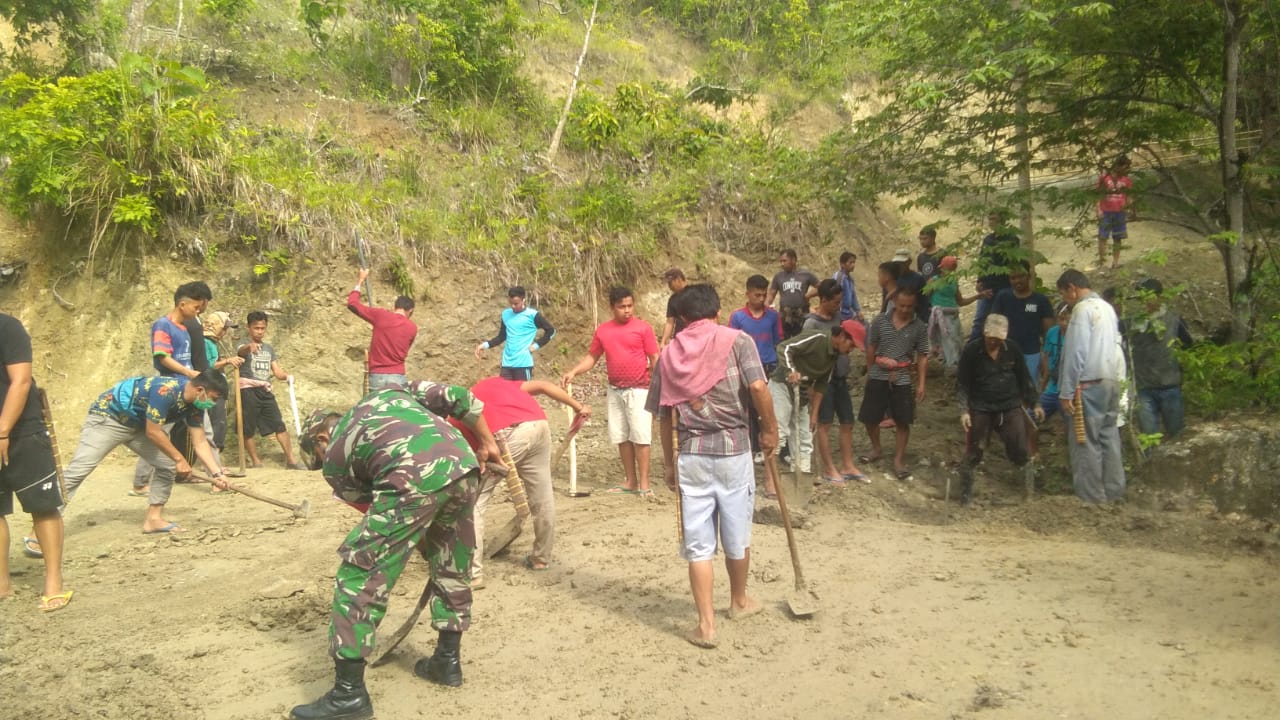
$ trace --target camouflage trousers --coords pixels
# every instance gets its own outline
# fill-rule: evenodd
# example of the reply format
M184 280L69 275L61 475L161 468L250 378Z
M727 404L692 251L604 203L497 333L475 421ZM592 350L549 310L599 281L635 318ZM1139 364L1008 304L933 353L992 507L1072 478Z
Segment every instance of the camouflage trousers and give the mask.
M416 477L407 480L402 491L374 490L372 503L361 522L349 533L338 552L343 561L337 572L330 627L330 654L337 659L365 659L373 651L375 630L385 615L389 596L416 547L430 566L429 605L433 627L438 630L463 631L469 628L472 597L470 568L476 542L473 512L479 487L478 472L473 472L433 492L417 492ZM397 471L416 474L415 467Z

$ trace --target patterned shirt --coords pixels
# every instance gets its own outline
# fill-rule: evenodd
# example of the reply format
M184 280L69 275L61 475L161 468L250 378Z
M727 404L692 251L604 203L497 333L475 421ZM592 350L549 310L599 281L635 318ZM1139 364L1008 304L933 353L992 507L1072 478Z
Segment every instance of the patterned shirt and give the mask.
M479 462L462 434L447 422L446 417L458 418L468 425L477 422L484 405L465 388L425 381L416 381L403 388L389 388L370 393L338 421L323 462L323 475L338 497L345 502L359 504L373 502L377 493L390 493L394 496L435 492L478 468Z
M204 413L185 401L182 395L189 380L185 377L152 376L131 378L121 381L100 395L90 407L89 413L109 418L123 425L133 428L143 428L148 421L164 425L184 419L188 427L202 427Z
M678 418L679 452L721 456L729 456L751 452L748 406L748 386L754 382L767 380L753 340L745 334L740 334L734 341L726 358L727 374L702 397L691 403L680 403L674 407ZM656 416L660 409L661 387L661 373L654 371L645 408Z
M911 362L914 354L923 360L930 350L927 335L927 326L916 317L900 329L895 327L893 321L893 313L881 313L870 326L866 342L869 352L874 348L874 356L890 358L901 364ZM890 381L895 385L912 385L911 374L904 368L891 372L874 363L874 357L869 360L869 379Z
M151 350L154 368L163 375L173 375L173 371L164 368L161 364L161 360L165 357L171 357L182 366L189 369L193 368L192 359L192 343L191 336L186 328L171 321L166 315L155 321L151 328Z

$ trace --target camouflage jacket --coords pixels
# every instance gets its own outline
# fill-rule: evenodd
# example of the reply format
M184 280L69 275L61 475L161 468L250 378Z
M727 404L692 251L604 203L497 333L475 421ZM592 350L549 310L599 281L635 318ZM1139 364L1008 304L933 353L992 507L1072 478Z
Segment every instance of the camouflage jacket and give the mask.
M323 462L323 475L340 499L350 503L369 503L375 491L428 493L436 491L479 467L479 462L461 433L446 421L445 417L454 417L468 424L478 422L484 405L465 388L426 381L413 381L403 388L388 388L370 393L338 421Z
M327 408L315 409L301 425L301 434L299 438L299 443L303 456L303 460L311 470L321 470L323 463L323 457L333 433L335 425L342 415L337 412Z

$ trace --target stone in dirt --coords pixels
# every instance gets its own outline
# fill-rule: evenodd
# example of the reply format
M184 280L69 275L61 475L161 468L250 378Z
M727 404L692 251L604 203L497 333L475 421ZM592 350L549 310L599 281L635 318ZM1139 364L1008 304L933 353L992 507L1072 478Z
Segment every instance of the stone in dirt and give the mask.
M259 595L264 598L273 599L283 599L305 591L305 585L299 581L279 578L259 591Z

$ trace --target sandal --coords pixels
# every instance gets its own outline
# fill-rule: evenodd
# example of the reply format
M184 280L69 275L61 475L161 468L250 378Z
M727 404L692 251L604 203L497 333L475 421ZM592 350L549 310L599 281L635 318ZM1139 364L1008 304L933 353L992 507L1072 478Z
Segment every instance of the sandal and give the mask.
M65 608L71 601L75 591L68 590L62 593L48 596L41 596L41 600L38 607L41 612L53 612Z
M531 571L538 572L546 572L549 568L549 564L543 564L539 567L533 560L531 555L526 555L523 562L525 568Z
M43 553L38 539L31 537L24 537L22 542L24 555L30 558L39 559L44 558Z
M650 487L649 489L637 490L633 492L641 497L646 498L650 498L654 495L653 491Z
M639 491L620 485L616 485L604 491L604 494L612 494L616 495L627 494L635 494Z
M895 471L897 479L901 481L906 480L911 478L913 474L911 470L903 468L901 469L896 469Z
M875 463L879 461L883 458L883 455L859 455L859 461L865 464L871 464Z
M868 484L872 481L870 479L867 475L860 473L845 473L841 476L846 482L859 481Z

